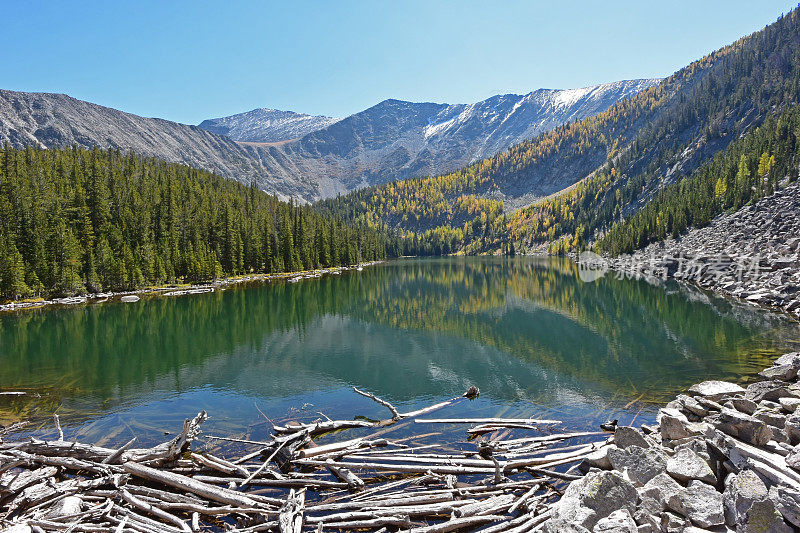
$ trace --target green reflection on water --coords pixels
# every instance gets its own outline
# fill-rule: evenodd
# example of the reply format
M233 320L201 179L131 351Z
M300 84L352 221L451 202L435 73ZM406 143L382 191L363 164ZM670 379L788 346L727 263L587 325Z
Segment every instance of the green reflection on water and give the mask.
M277 282L236 287L208 295L150 298L134 304L115 303L15 313L0 317L0 389L43 391L42 398L0 399L0 421L50 412L66 403L74 415L90 421L112 410L138 409L143 417L163 418L168 399L191 391L191 399L217 412L233 411L252 398L273 409L285 409L287 401L313 397L319 410L337 409L352 397L344 395L351 385L363 387L402 404L415 405L462 392L469 384L477 384L493 405L523 401L554 409L579 405L578 411L598 402L664 401L693 382L711 378L734 379L762 368L770 358L795 346L797 326L777 316L737 305L676 284L661 286L607 276L593 283L580 282L575 265L567 260L532 258L449 258L397 261L356 272L295 283Z

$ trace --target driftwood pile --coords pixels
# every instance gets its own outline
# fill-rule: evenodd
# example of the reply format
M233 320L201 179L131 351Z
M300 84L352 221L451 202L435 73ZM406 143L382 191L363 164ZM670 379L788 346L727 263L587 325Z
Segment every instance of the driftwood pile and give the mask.
M353 389L385 406L391 413L390 420L320 420L313 423L273 426L271 438L263 442L208 436L208 441L225 443L239 452L210 454L191 447L207 417L205 411L186 421L180 435L154 448L134 449L135 439L116 450L65 440L56 415L59 438L50 442L33 438L17 442L0 440L0 531L27 532L56 531L93 532L106 531L151 533L167 531L258 531L349 530L443 532L476 528L488 533L537 531L550 515L550 508L576 474L563 471L598 449L601 433L548 433L557 421L522 419L422 419L431 412L478 395L474 386L465 395L413 412L401 413L390 403L371 394ZM417 427L428 431L432 424L467 424L469 438L460 443L429 442L431 433L413 432ZM391 441L384 436L402 423L411 436ZM357 429L364 436L331 440L347 429ZM314 443L327 435L325 444Z

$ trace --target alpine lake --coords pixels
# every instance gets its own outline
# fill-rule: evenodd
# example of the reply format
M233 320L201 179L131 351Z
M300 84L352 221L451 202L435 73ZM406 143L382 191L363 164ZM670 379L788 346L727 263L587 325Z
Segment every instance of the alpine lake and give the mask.
M591 283L582 281L577 264L562 258L530 257L459 257L428 259L403 259L295 283L282 280L234 285L212 293L174 297L147 296L135 303L109 302L18 311L0 315L0 391L18 391L25 395L0 395L0 425L28 419L24 433L49 438L55 435L52 414L58 413L67 436L112 447L137 437L141 444L156 443L179 430L184 420L205 409L210 416L203 433L255 440L266 438L272 424L320 419L387 418L386 408L352 391L354 386L392 402L401 411L409 411L460 395L471 386L480 387L480 397L436 411L440 417L527 417L560 420L566 428L593 431L605 420L652 422L659 407L692 384L709 378L744 382L782 353L799 349L800 326L779 315L714 296L689 285L621 278L610 272ZM463 436L466 426L448 427Z

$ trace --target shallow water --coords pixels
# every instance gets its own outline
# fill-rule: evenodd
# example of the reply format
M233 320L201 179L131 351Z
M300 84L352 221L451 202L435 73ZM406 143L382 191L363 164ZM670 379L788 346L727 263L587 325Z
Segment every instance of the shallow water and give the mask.
M32 419L31 431L51 435L50 417L57 409L69 436L111 445L137 436L143 442L162 440L164 432L177 430L183 420L204 408L212 415L205 432L261 438L267 431L264 414L272 420L329 418L387 417L386 409L352 392L353 385L392 401L402 412L462 394L471 384L481 388L481 398L439 411L436 416L531 416L564 420L569 427L590 428L607 419L651 421L658 405L693 383L706 379L741 379L767 365L773 356L797 347L800 333L795 322L678 284L657 285L608 275L590 284L580 281L575 264L563 259L522 257L518 258L459 258L399 260L364 269L291 284L283 281L236 286L212 294L145 298L133 305L118 302L0 314L0 390L22 390L31 393L21 397L0 396L0 424L18 418Z

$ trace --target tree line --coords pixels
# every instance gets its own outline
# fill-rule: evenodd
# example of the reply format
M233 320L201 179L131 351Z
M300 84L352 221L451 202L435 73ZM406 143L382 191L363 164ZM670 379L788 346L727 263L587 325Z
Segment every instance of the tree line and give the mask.
M127 290L168 283L208 281L231 275L296 271L343 265L398 256L405 251L402 238L385 228L348 224L306 206L282 201L255 188L201 170L114 150L69 148L59 149L14 149L6 146L0 149L0 298L11 299L73 295L88 292Z

